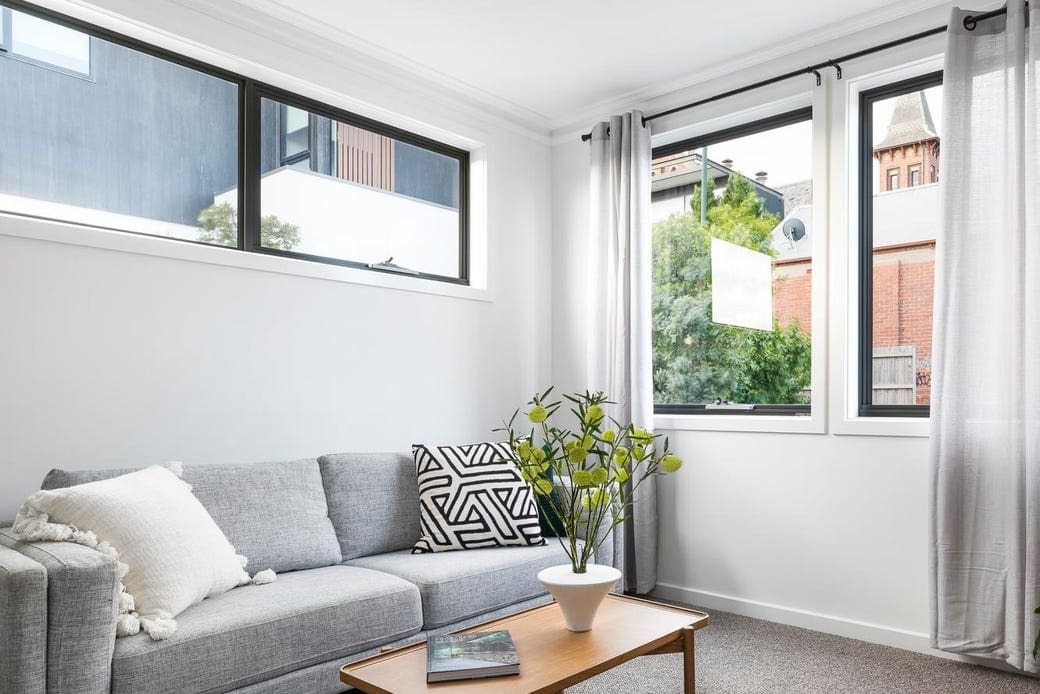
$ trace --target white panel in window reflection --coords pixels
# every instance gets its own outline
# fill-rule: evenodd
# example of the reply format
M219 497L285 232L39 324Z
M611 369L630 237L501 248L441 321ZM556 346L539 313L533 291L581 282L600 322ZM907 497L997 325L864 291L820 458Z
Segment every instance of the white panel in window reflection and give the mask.
M15 54L85 74L90 74L90 40L88 35L24 13L13 11L11 26L11 50Z
M773 330L772 292L772 258L768 255L712 237L711 244L712 297L712 322L763 330Z
M379 263L392 256L395 264L429 274L456 278L459 273L459 216L454 209L297 168L283 167L265 175L261 181L262 216L275 215L282 221L297 225L300 230L300 242L293 251L364 263ZM237 189L232 189L218 196L215 202L237 203Z

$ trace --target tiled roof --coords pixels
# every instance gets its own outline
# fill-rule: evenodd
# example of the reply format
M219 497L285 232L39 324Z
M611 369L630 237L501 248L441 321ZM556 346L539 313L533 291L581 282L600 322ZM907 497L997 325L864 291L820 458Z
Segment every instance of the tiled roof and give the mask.
M912 143L939 138L929 108L923 92L917 91L898 96L884 140L874 147L875 151Z

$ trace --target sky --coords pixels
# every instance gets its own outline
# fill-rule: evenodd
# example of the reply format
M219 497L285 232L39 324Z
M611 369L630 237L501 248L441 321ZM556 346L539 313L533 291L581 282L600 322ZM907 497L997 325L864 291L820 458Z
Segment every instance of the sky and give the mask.
M812 174L812 125L810 121L806 121L708 146L708 157L716 163L728 158L733 160L733 168L752 179L758 171L766 171L768 175L766 184L774 187L809 179ZM874 103L874 118L875 126L873 136L875 144L883 139L895 102L894 98ZM941 127L942 110L941 97L941 87L933 87L925 92L935 125Z
M732 168L754 180L757 171L767 171L766 184L772 187L809 179L812 173L812 125L810 120L708 146L708 158L718 163L727 158L733 160Z

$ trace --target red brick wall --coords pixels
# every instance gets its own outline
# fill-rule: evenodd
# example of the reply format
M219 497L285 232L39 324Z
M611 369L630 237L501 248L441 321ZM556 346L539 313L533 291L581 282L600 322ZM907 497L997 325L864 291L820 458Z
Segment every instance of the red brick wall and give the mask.
M914 346L916 358L916 404L928 404L930 400L934 274L934 241L892 247L875 249L873 279L873 343L875 347ZM806 333L811 334L811 262L804 260L774 262L774 281L773 296L775 316L782 327L796 321Z
M811 335L811 260L806 259L794 261L774 261L773 303L775 316L781 327L786 327L793 322L797 322L802 331Z

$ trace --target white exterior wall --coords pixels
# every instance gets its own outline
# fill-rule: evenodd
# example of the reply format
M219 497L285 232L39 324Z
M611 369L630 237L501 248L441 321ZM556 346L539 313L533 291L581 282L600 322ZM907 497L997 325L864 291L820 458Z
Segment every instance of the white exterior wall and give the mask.
M894 245L938 238L940 234L940 184L934 183L875 194L873 198L873 238L875 247Z
M459 272L459 213L453 209L332 177L288 167L283 167L261 177L261 214L275 216L300 228L300 243L293 251L367 263L379 263L392 256L396 265L435 275L457 277ZM238 188L234 188L217 196L215 201L237 205Z

